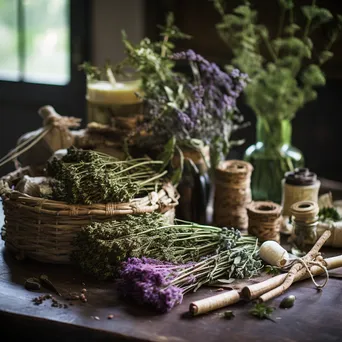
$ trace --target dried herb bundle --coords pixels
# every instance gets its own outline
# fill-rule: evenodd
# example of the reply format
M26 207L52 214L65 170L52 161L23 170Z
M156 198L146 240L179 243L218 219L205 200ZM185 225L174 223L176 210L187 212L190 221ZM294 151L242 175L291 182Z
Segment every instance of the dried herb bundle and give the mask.
M94 151L70 148L65 156L60 159L54 158L48 162L47 169L48 176L55 178L51 183L54 199L64 201L75 204L87 204L117 202L124 202L133 198L137 195L146 193L150 191L157 190L161 179L168 171L160 172L162 161L154 161L145 158L135 159L130 159L122 161L108 155Z
M79 234L76 240L78 250L74 253L74 257L85 273L89 273L99 278L105 279L114 276L118 265L129 257L146 257L178 263L186 263L199 260L200 258L227 250L250 241L250 237L241 237L238 230L201 225L189 222L177 221L176 225L165 224L163 215L157 213L136 216L129 215L123 221L114 221L103 223L95 223L83 229Z
M229 250L224 251L204 259L196 263L178 264L169 263L147 258L131 258L124 263L120 272L119 290L123 296L132 298L141 304L148 305L161 312L167 312L182 301L183 295L189 292L193 292L202 286L223 277L245 278L255 276L262 267L262 263L258 255L258 247L256 238L252 237L243 237L237 241L237 245Z

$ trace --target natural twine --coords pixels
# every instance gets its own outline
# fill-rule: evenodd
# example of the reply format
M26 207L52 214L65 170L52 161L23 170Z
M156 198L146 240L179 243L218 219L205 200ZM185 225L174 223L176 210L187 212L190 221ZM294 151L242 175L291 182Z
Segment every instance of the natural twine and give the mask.
M216 169L215 176L215 187L214 212L214 223L220 226L229 226L241 229L247 229L248 225L247 205L251 202L251 192L250 185L253 168L250 163L239 160L231 160L222 162Z
M257 236L261 242L269 240L280 242L280 227L282 218L281 215L281 206L273 202L269 201L259 201L250 203L247 207L247 210L249 222L248 229L249 234Z
M313 283L317 289L321 289L324 288L327 283L329 279L329 274L327 268L322 264L323 259L323 257L321 261L319 258L320 254L316 259L317 260L305 260L304 258L296 257L288 264L284 267L282 267L282 270L287 270L291 269L292 266L298 263L301 263L304 267L309 275ZM321 268L324 271L325 275L325 279L323 283L319 284L315 281L314 276L311 271L311 266L317 266Z

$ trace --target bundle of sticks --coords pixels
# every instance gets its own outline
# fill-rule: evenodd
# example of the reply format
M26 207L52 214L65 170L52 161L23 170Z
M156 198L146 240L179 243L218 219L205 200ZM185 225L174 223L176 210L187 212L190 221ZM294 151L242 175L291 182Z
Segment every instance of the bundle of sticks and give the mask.
M334 269L342 266L342 255L324 259L319 252L321 248L331 235L331 231L325 231L312 248L303 258L295 260L287 273L280 274L262 282L244 287L241 291L233 290L216 295L211 297L196 301L190 304L189 310L191 314L196 315L203 314L221 308L234 304L241 300L256 300L259 302L265 302L283 294L293 283L302 280L325 273L327 274L326 280L323 285L319 285L315 282L316 287L321 288L323 287L328 279L328 276L327 270Z

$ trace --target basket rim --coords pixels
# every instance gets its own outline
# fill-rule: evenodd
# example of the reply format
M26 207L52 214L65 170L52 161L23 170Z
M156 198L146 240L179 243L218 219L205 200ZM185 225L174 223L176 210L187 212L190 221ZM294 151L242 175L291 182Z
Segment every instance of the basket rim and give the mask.
M11 182L23 176L32 174L32 168L28 166L16 170L0 178L0 196L4 202L11 201L19 202L24 206L33 210L41 212L45 210L54 211L59 208L59 215L63 215L66 211L75 213L71 216L75 216L82 213L85 214L101 215L101 212L104 212L106 216L111 215L118 215L122 214L150 212L163 208L171 208L178 205L178 200L180 196L175 187L169 182L164 183L158 192L153 191L142 197L136 197L127 202L117 202L86 204L71 204L67 202L48 199L29 195L10 188Z

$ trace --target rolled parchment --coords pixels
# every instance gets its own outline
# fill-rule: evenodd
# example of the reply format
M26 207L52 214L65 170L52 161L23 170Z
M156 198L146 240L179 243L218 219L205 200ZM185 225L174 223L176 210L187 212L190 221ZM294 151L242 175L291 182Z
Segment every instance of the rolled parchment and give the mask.
M281 285L284 281L288 274L286 273L273 277L263 282L244 287L242 290L242 297L251 300L255 299L275 288ZM337 256L329 258L323 260L323 265L325 265L328 270L340 267L342 267L342 255ZM303 268L295 275L294 282L306 279L310 277L305 268ZM324 271L321 267L317 266L312 266L310 269L313 276L319 275L324 273Z
M218 294L218 295L213 296L200 300L191 303L189 307L189 311L193 316L198 315L206 313L236 303L240 300L240 296L239 292L235 290L231 290L231 291Z
M261 246L259 252L260 257L268 264L274 266L282 267L286 264L289 259L289 256L287 251L279 244L275 241L265 241Z

